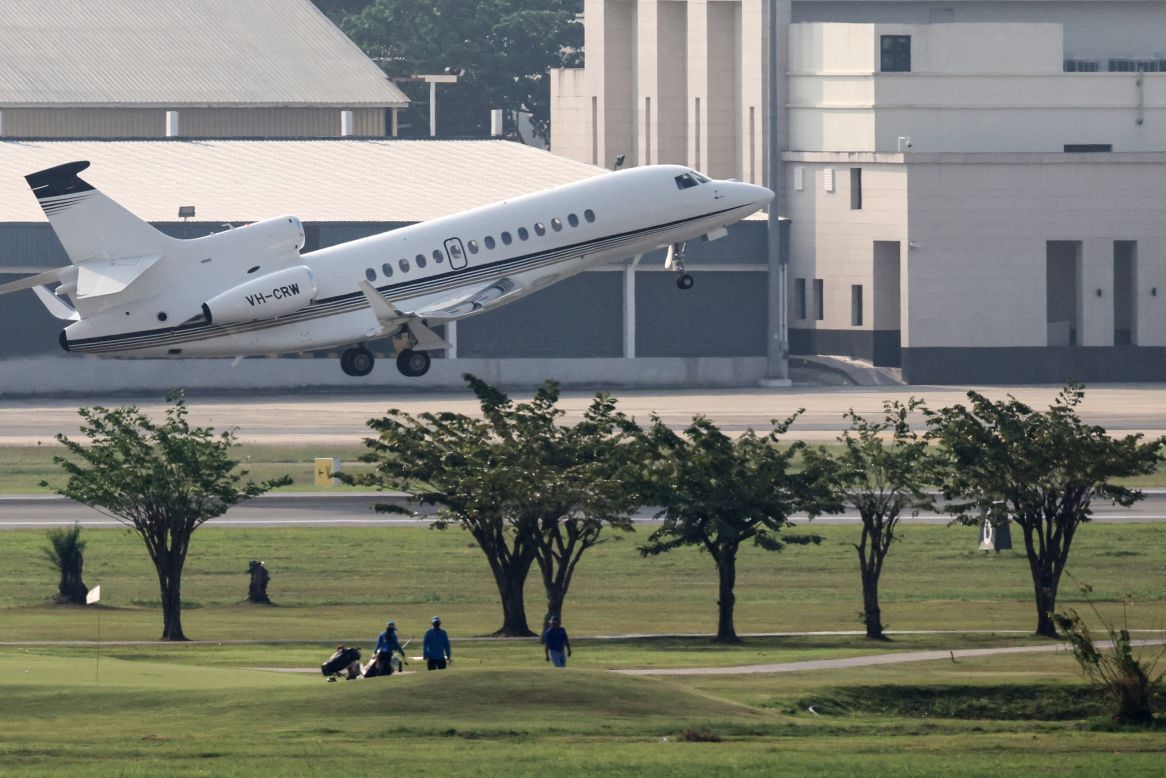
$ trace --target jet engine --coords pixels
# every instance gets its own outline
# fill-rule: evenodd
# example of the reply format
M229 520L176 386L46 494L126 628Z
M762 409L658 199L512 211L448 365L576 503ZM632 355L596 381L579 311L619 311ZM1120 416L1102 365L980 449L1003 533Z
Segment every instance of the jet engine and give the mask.
M223 324L238 324L273 319L294 313L307 307L315 298L317 291L314 275L308 267L300 265L264 275L234 287L202 303L202 311L208 323Z

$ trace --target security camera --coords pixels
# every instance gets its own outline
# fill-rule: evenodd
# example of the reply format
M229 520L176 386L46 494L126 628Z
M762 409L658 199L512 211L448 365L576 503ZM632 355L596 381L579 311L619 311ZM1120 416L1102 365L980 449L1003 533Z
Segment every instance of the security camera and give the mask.
M909 139L908 138L905 142L905 147L908 148L912 148L913 146L913 142Z

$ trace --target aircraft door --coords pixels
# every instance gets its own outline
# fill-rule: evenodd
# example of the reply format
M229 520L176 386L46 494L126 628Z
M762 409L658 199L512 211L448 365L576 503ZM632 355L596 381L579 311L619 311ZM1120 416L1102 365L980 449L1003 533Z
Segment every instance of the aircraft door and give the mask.
M444 244L445 250L448 257L451 269L458 270L467 267L467 260L462 243L457 237L445 240Z

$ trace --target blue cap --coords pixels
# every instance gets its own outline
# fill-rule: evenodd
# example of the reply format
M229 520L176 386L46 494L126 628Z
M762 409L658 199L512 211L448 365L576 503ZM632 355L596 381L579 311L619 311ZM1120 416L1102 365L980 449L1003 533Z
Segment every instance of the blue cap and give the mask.
M432 617L431 622L436 624L441 622L441 618L436 615Z

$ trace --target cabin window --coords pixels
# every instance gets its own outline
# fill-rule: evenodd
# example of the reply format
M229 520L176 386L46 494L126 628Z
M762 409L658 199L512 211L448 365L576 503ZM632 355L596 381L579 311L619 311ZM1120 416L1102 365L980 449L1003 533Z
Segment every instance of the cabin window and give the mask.
M577 215L573 213L568 215L568 222L571 227L574 228L579 226L579 219Z
M534 223L534 230L537 236L541 236L545 235L546 231L545 226L541 223Z
M589 223L594 223L596 219L595 213L591 209L587 209L584 213L584 219Z
M441 263L444 259L444 255L442 251L438 249L436 249L431 253L435 263Z
M528 240L529 236L529 231L525 227L521 227L517 229L517 233L520 240L524 241Z
M552 219L550 223L552 229L556 232L562 231L562 221L556 217Z
M409 261L403 258L399 260L399 267L402 272L408 272L410 269Z
M416 266L420 269L426 267L427 262L426 257L422 254L418 254L415 259Z
M393 274L393 269L390 263L387 262L382 265L382 272L385 277L391 277Z
M676 186L681 190L698 186L697 180L691 174L682 174L675 177Z
M491 236L487 236L484 240L484 244L487 250L494 250L496 244L495 239Z
M467 246L468 249L471 254L478 254L479 248L477 241L472 239L468 241Z
M376 281L377 276L376 272L373 268L368 268L365 272L366 279L370 282Z
M503 231L500 236L503 244L508 245L512 244L512 237L510 233L506 231Z

